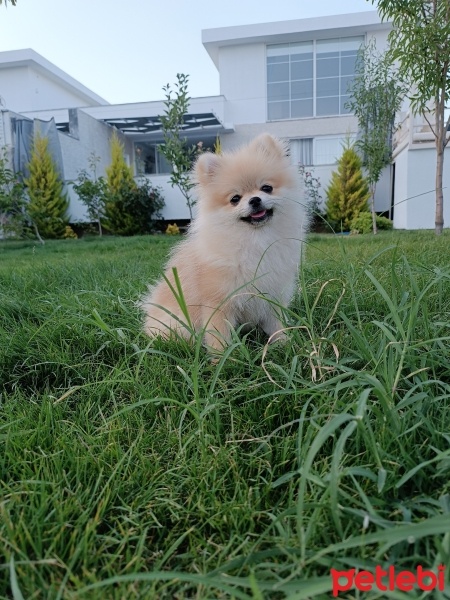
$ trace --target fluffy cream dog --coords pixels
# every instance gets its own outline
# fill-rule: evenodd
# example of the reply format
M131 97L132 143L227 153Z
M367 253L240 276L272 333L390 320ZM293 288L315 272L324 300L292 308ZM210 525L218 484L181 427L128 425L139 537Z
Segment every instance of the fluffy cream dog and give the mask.
M261 327L272 341L284 337L281 310L288 306L294 294L306 222L302 198L297 186L298 176L287 155L287 149L283 143L267 134L263 134L239 150L222 154L204 153L198 159L194 171L198 194L197 214L185 239L176 247L166 268L165 277L154 285L142 303L145 314L145 331L151 336L178 334L189 339L194 331L203 335L205 344L213 352L221 351L230 340L231 328L243 324ZM174 293L178 294L174 268L177 273L188 312L187 317Z

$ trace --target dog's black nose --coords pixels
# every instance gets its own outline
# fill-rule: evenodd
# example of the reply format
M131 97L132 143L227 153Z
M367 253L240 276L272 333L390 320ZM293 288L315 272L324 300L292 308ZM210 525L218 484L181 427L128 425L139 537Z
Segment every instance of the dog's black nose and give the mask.
M249 204L255 209L259 207L261 203L261 199L258 197L253 197L249 200Z

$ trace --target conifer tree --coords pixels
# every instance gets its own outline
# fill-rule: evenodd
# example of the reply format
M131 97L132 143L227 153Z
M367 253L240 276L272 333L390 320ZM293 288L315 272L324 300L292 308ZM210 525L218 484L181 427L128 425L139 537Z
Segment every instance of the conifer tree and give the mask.
M326 206L327 218L345 230L349 229L352 219L360 213L368 211L368 200L370 196L369 185L362 172L362 163L360 158L348 140L344 146L343 153L337 163L337 170L333 171L331 181L326 191L327 199Z
M48 148L48 138L41 136L37 131L34 137L30 161L28 164L29 176L25 179L29 200L27 211L39 238L63 238L68 224L67 213L69 205L68 197L63 191L63 183L59 175L54 161Z
M123 186L130 187L135 187L132 169L126 162L124 156L124 147L117 134L116 130L114 130L111 139L111 162L110 166L106 168L107 180L107 185L112 195L120 194L122 190Z
M113 233L122 234L131 229L133 220L127 209L128 197L134 192L137 187L133 177L133 173L131 167L126 164L123 151L123 145L119 139L116 131L114 131L111 140L111 162L110 166L106 168L106 175L107 199L105 203L105 226Z

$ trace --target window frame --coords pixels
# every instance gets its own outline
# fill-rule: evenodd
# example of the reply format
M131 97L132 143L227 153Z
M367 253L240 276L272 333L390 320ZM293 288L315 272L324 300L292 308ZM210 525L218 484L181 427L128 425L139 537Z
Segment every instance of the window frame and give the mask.
M342 93L342 82L345 78L350 77L346 70L345 74L342 73L342 65L346 57L344 53L345 41L350 40L360 40L360 47L366 43L366 34L361 35L345 36L338 37L308 40L277 44L266 44L265 49L265 58L266 122L273 122L306 119L336 117L350 116L354 113L348 112L343 112L343 100L348 94ZM305 116L292 116L292 110L295 100L292 96L292 84L298 81L307 81L307 78L300 80L292 80L291 66L292 62L298 62L291 59L293 55L291 48L300 44L312 44L312 114ZM318 80L317 76L318 60L327 60L327 57L318 59L318 46L329 41L335 41L339 43L337 60L339 65L339 73L337 77L338 89L338 95L330 96L318 96L317 84ZM278 64L284 64L282 61L269 63L270 56L269 55L270 48L275 48L277 47L281 48L285 47L288 54L289 61L287 62L289 73L289 81L283 81L269 81L269 65ZM288 83L289 97L287 100L269 100L269 86L281 83ZM324 114L318 114L317 106L318 100L324 103L333 98L337 98L338 108L338 112L332 112ZM287 103L289 108L289 116L285 116L269 117L270 109L270 105L277 104ZM319 80L325 80L329 77L320 77Z
M289 142L291 146L291 156L293 155L292 148L292 142L306 141L307 139L311 144L311 148L312 164L304 164L299 161L298 164L302 164L306 167L332 167L336 165L339 158L337 155L335 162L317 162L317 141L338 140L342 145L348 138L353 144L357 138L356 134L345 135L341 134L335 134L333 135L313 136L309 136L290 138Z

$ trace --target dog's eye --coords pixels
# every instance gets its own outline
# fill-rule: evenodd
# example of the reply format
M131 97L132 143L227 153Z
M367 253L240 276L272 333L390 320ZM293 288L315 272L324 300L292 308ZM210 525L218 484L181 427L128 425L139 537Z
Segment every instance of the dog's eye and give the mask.
M234 195L230 200L231 203L233 204L237 204L241 200L241 196L239 195Z
M262 191L268 194L272 193L273 189L274 188L270 185L266 184L261 187L261 191Z

